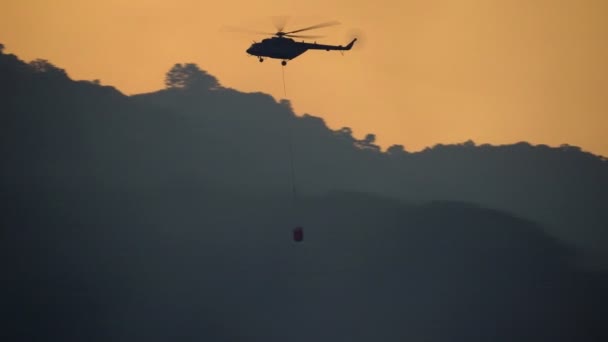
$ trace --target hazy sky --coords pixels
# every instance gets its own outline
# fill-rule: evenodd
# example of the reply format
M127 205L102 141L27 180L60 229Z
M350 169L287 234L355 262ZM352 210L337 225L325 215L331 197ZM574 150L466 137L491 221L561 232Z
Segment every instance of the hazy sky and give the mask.
M439 143L459 143L471 138L478 143L502 144L523 141L554 146L564 143L580 146L586 150L608 157L608 0L375 0L329 1L325 0L291 1L113 0L22 0L0 2L0 42L22 59L44 58L65 69L74 79L98 79L128 94L153 91L163 87L164 74L176 62L193 62L219 79L224 86L247 92L260 91L284 99L280 60L267 59L263 64L244 53L253 40L262 40L264 36L219 32L224 25L236 25L271 32L275 30L271 16L280 15L292 16L285 29L295 29L328 20L339 20L342 25L309 32L328 35L318 43L345 44L353 31L361 33L361 45L343 55L338 52L310 51L289 62L285 70L287 94L298 114L307 113L324 118L331 128L352 127L357 138L375 132L381 145L404 144L407 150L414 151Z

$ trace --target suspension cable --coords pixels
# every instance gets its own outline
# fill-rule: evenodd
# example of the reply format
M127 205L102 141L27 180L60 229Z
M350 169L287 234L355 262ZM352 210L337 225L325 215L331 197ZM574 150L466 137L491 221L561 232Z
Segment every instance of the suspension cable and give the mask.
M295 169L294 150L293 143L292 139L293 125L295 118L295 112L294 114L294 120L290 120L288 131L288 143L289 153L291 180L293 200L294 209L297 202L297 195L296 176ZM285 98L287 99L286 91L285 76L285 66L282 66L282 74L284 93Z

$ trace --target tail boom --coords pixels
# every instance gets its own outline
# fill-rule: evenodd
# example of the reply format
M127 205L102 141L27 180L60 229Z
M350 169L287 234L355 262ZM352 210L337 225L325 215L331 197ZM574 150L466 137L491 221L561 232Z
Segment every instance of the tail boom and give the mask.
M331 50L350 50L353 46L357 39L358 38L354 38L347 46L338 45L340 46L331 45L328 45L312 43L307 43L307 48L309 49L324 50L330 51Z

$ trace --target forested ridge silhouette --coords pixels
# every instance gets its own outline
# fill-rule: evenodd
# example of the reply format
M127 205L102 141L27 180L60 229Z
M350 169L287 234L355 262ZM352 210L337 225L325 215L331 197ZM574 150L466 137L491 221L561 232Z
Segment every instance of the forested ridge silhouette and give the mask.
M122 341L131 340L332 341L474 340L485 341L603 341L607 337L605 328L608 276L602 268L608 243L608 160L572 146L551 147L526 143L499 146L477 145L471 141L456 145L437 145L420 152L409 152L397 144L382 152L371 133L358 140L349 128L329 129L322 119L308 114L296 117L289 102L261 93L244 93L222 86L218 80L192 63L176 63L167 74L166 90L130 96L98 81L73 81L63 69L41 59L27 63L12 54L0 53L0 139L3 254L7 280L3 283L7 340ZM288 140L293 139L299 201L292 203ZM305 226L306 240L297 246L290 239L291 228L298 224Z

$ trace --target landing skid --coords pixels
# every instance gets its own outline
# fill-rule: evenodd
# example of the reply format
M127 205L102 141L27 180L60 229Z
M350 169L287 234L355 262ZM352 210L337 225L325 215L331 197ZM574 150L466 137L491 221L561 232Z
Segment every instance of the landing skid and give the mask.
M281 65L284 66L286 66L287 62L288 61L284 60L282 62L281 60ZM264 60L264 58L260 57L258 57L259 62L263 62Z

